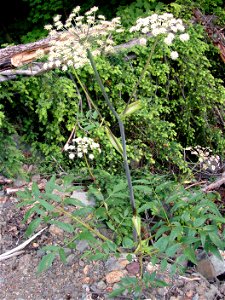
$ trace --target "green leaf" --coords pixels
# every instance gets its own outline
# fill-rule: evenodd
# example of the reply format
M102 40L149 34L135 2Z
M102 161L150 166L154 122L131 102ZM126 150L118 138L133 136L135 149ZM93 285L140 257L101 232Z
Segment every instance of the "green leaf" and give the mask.
M40 273L46 270L50 267L51 267L52 264L55 258L56 254L57 253L50 253L44 256L43 257L38 266L37 273Z
M106 254L99 252L95 254L89 256L89 259L94 260L99 260L103 259L103 260L108 256Z
M166 249L166 255L169 257L173 257L176 253L178 249L181 249L181 244L177 243L178 244L175 244L171 246Z
M215 232L209 232L209 237L213 244L219 248L219 249L224 250L225 244L225 242L222 240L221 239Z
M30 222L30 223L26 231L26 236L30 236L40 224L42 221L42 219L40 218L38 218L34 220Z
M164 271L166 270L168 264L167 259L163 259L160 264L161 270Z
M155 236L156 240L164 233L169 230L171 229L167 226L165 225L164 225L160 227L157 231Z
M205 222L208 218L208 216L204 217L203 217L195 219L194 223L193 221L193 226L195 227L199 227L205 223Z
M39 197L38 201L41 205L42 206L48 211L52 211L56 208L55 207L46 201L47 200L41 199Z
M172 229L170 234L169 237L170 241L172 241L176 239L178 237L182 235L183 231L183 229L181 225Z
M74 211L73 211L72 215L75 216L86 216L88 214L92 213L94 209L93 207L83 207L85 208L80 208Z
M188 247L184 249L184 254L187 258L188 259L195 264L197 264L197 262L195 252L193 248L192 247Z
M123 155L123 149L121 144L119 140L117 139L119 138L116 138L109 128L110 127L105 126L104 128L109 140L114 148L122 155Z
M121 113L121 117L125 117L132 114L141 109L141 104L142 104L140 100L136 101L127 105L123 112Z
M52 220L48 222L51 224L53 224L60 228L69 233L73 233L74 232L74 228L71 224L62 222L60 221Z
M126 248L131 249L134 245L134 244L133 240L128 237L124 237L122 243L123 247Z
M67 205L72 205L78 207L86 207L86 205L79 200L75 198L67 198L64 200L64 204Z
M45 190L47 194L52 193L56 186L55 185L55 181L56 177L54 174L49 181L47 183L45 187Z
M40 193L39 187L38 186L36 182L33 182L32 187L32 193L37 199L39 197Z
M154 244L154 248L155 246L158 250L159 249L160 252L164 252L166 249L169 242L169 237L167 236L164 236L160 237Z
M77 235L77 239L82 240L90 241L95 242L96 242L96 239L90 231L86 230L83 231Z
M118 296L121 295L122 295L122 293L127 289L124 287L120 287L116 289L108 295L110 297L108 298L113 298Z
M67 262L66 257L66 256L65 252L63 248L60 248L59 251L59 255L62 262L65 263Z

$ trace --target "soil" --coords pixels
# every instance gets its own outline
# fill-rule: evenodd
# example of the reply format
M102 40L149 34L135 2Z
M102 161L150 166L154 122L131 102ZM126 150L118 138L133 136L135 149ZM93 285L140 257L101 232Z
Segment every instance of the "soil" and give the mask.
M73 300L77 299L82 300L100 299L104 300L109 299L108 295L112 290L116 288L121 277L126 276L138 276L140 269L138 260L134 258L133 262L128 262L125 257L117 258L111 257L106 261L90 261L82 257L83 252L86 247L85 243L78 246L78 250L70 249L66 249L67 262L64 264L57 258L46 272L37 275L36 270L39 262L44 253L40 247L51 244L62 244L62 236L60 231L48 228L25 248L22 254L0 261L0 300ZM140 299L165 300L214 300L225 299L225 276L221 276L209 281L196 271L193 265L187 272L181 276L177 274L172 277L167 273L159 273L159 277L169 284L165 287L151 288L144 290L143 295ZM4 253L8 250L16 247L26 240L24 236L27 225L22 223L24 213L24 209L15 207L18 201L16 197L5 195L2 189L0 191L0 254ZM118 300L127 299L137 299L133 293L124 292L122 296L113 298ZM154 270L147 260L144 264L144 270L151 273Z

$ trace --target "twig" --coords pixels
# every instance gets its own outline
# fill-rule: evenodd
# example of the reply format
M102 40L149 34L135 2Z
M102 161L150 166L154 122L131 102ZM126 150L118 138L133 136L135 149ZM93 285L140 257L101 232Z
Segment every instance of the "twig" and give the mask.
M45 230L48 228L46 227L44 228L38 232L26 241L24 242L20 245L11 250L8 251L0 255L0 261L7 259L13 256L21 254L24 251L20 251L23 249L32 241Z
M185 190L192 188L194 186L196 186L207 183L208 181L205 180L205 181L196 182L189 185L190 186L185 187Z

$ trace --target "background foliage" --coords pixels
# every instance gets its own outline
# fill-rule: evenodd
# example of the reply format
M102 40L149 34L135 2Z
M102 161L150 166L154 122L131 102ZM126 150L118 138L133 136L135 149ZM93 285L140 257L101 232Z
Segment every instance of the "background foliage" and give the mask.
M127 28L135 21L138 16L145 16L150 11L172 11L175 16L185 18L188 25L191 38L187 45L177 41L176 46L180 54L179 61L168 60L168 51L158 43L145 76L142 80L135 96L135 100L141 100L142 109L124 119L128 145L128 155L133 168L146 166L152 170L167 167L174 171L186 169L183 160L182 148L188 146L201 145L212 149L218 154L223 156L225 143L223 126L219 120L218 111L224 116L224 72L218 53L207 37L202 27L189 21L190 17L190 7L200 7L203 13L219 13L221 23L224 20L221 7L223 2L214 0L211 7L207 1L202 0L185 2L181 0L160 2L159 1L130 1L112 1L106 4L99 1L88 1L81 5L83 10L98 4L101 12L110 18L116 15L121 16L123 25ZM77 136L87 134L96 139L101 145L103 152L95 164L101 169L110 166L113 172L118 172L122 169L122 165L120 156L108 141L101 119L97 116L93 117L95 110L86 100L85 96L76 79L75 75L71 69L67 74L57 71L52 71L39 77L25 78L0 84L1 92L0 120L7 120L7 124L14 128L20 136L52 164L52 157L56 158L64 168L71 167L71 163L61 151L74 125ZM108 93L117 111L122 112L130 98L135 85L141 73L153 43L150 39L146 48L137 46L107 58L99 57L96 62L101 77ZM19 31L13 42L24 42L31 41L46 35L43 25L49 22L56 13L62 13L65 18L73 5L70 0L62 1L24 1L29 7L22 16L33 22L31 31L26 25L23 32ZM115 135L119 135L118 127L116 121L107 109L98 86L93 77L93 72L88 65L77 73L89 92L92 99ZM124 34L116 37L117 43L126 40L130 40L133 36L126 30ZM7 34L11 35L11 30L23 20L19 19L15 22L7 25ZM84 166L82 162L77 160L75 164L77 168Z

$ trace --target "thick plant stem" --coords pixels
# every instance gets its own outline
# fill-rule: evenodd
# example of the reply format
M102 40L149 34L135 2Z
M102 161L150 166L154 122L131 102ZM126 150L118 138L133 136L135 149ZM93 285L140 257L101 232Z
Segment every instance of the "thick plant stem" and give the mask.
M131 179L130 170L127 158L125 132L123 123L120 118L109 99L102 82L98 72L92 55L90 51L91 50L87 50L89 60L90 60L96 79L101 89L101 91L105 99L105 100L113 114L116 118L118 122L122 141L123 155L124 168L125 170L127 180L129 192L130 202L132 208L133 216L136 216L137 212L136 211L136 204L135 202L133 188ZM134 231L134 241L137 242L137 233L135 228Z

